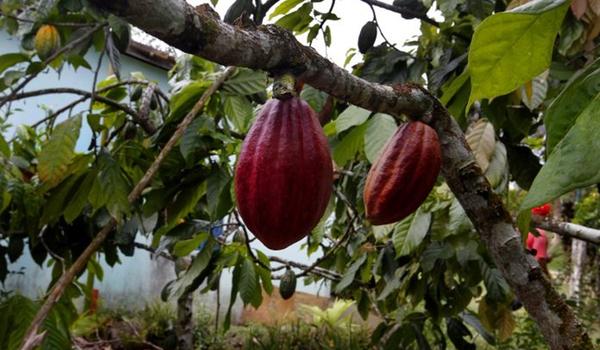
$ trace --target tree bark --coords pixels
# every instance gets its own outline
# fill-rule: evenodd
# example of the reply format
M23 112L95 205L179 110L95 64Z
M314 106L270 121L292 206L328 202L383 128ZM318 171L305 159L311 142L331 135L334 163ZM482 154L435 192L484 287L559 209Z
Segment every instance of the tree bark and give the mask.
M191 291L180 296L177 300L177 323L175 329L177 337L177 350L194 350L193 315L193 294ZM175 264L176 275L178 276L188 268L191 263L191 257L184 257L182 258L178 258Z
M399 117L403 114L430 124L438 133L442 147L443 168L442 172L447 182L479 232L481 238L500 270L540 329L552 349L593 349L591 341L572 311L551 285L535 260L525 252L520 236L515 228L511 217L503 205L500 197L495 194L476 163L459 126L437 99L419 86L408 84L392 87L369 82L352 75L321 56L311 48L301 45L290 32L272 25L244 29L221 22L215 12L206 5L194 8L183 1L175 0L151 0L109 1L91 0L99 7L122 18L150 34L184 51L224 65L233 65L265 70L274 75L279 75L286 72L292 73L312 86L353 104L373 111L386 113Z

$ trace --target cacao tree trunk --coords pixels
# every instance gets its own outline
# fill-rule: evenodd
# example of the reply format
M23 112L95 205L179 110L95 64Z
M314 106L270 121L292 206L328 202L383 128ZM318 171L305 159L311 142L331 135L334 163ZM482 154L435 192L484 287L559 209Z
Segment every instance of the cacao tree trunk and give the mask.
M571 256L571 272L569 280L569 298L575 300L578 304L580 300L581 286L581 282L585 267L587 245L586 242L576 239L572 239Z
M177 350L194 350L193 317L193 293L185 293L177 299L177 320L175 329L177 338ZM182 258L178 258L175 265L176 276L185 271L192 261L189 257L184 257Z
M208 5L202 5L195 8L181 0L145 0L111 1L91 0L96 6L122 18L150 34L183 51L225 65L241 66L264 70L274 75L293 73L308 84L329 94L363 108L400 117L404 114L430 124L438 133L442 150L442 172L448 184L475 226L496 264L538 326L552 349L593 349L590 339L572 311L552 286L535 260L525 252L519 233L515 229L511 216L504 207L500 198L493 192L478 166L459 126L435 97L421 87L411 84L405 84L393 87L368 82L351 74L322 57L311 48L301 45L290 32L272 25L245 29L223 23Z

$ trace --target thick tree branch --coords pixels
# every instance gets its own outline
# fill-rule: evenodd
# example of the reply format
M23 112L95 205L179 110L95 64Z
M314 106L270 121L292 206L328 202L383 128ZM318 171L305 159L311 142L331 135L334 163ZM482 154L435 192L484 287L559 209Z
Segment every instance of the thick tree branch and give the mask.
M538 227L558 234L575 238L595 244L600 244L600 230L595 229L580 225L571 223L557 221L551 218L545 218L538 216L532 216L532 220L536 225Z
M72 283L75 278L85 267L91 256L100 248L102 244L116 225L118 220L112 218L101 230L83 252L69 268L58 280L54 285L43 304L36 314L23 339L21 350L31 350L40 343L31 340L34 339L43 339L38 337L38 330L52 308L59 300L68 286ZM135 186L128 196L128 201L133 204L141 195L159 169L162 163L171 150L175 147L185 130L191 123L195 117L203 108L205 104L212 95L235 70L233 66L223 72L204 93L202 96L178 126L176 130L144 175Z
M425 90L415 85L406 84L393 88L368 82L352 75L319 55L313 50L300 44L292 34L275 26L261 26L256 29L241 29L224 23L206 13L198 13L185 2L176 0L131 0L127 2L91 0L98 6L124 19L143 30L184 51L226 65L236 65L265 70L275 74L286 72L294 73L307 83L334 96L373 111L387 113L398 117L403 114L418 118L430 124L438 133L442 147L443 168L442 172L447 182L477 229L483 242L504 276L537 324L552 349L589 349L593 348L589 337L569 307L552 287L535 260L526 252L509 214L503 205L500 197L493 192L478 166L459 126L437 99Z

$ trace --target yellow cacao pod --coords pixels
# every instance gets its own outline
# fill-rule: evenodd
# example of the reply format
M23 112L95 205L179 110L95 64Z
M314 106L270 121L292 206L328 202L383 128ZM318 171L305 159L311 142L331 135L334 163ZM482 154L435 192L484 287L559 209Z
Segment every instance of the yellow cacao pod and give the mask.
M36 33L34 40L34 46L39 56L42 60L46 60L50 56L59 49L61 44L60 35L56 27L52 25L42 25Z

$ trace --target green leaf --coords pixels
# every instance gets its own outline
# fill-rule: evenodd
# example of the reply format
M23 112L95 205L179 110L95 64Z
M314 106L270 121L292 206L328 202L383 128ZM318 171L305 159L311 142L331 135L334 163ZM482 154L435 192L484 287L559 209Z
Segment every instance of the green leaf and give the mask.
M509 167L512 178L522 189L529 190L535 178L539 172L542 166L538 158L528 146L520 146L508 145L507 150Z
M300 98L308 103L315 112L320 113L327 99L327 94L323 92L308 85L305 85L300 95Z
M167 209L168 225L173 225L177 223L177 221L193 211L197 203L206 192L207 188L206 180L198 183L186 188L180 192L172 205Z
M63 215L67 223L72 223L79 215L84 208L88 201L88 195L94 183L95 179L97 175L97 172L92 170L85 177L83 181L77 188L75 193L69 200L65 207Z
M513 91L545 70L550 66L555 39L569 5L569 1L559 0L536 0L507 12L497 13L487 18L476 28L470 48L468 60L472 86L469 104L477 100L485 98L489 99L506 94Z
M172 254L178 257L182 257L186 256L190 254L200 246L202 242L205 242L208 238L210 234L203 232L190 239L178 241L174 246L173 251L172 249Z
M259 282L259 277L256 273L254 262L250 259L246 258L242 263L241 267L239 285L239 289L240 295L245 305L250 304L256 308L258 308L262 302L262 293Z
M168 120L173 122L177 122L183 118L191 109L211 83L210 81L194 81L186 86L171 97L170 104L170 112Z
M364 139L364 135L366 128L366 123L356 127L351 130L339 140L336 140L333 144L333 158L338 166L342 167L349 161L353 159L358 152L363 149Z
M499 269L490 267L483 261L481 261L480 264L483 275L483 279L487 290L487 299L497 302L505 302L510 293L510 288L508 284L502 275Z
M335 289L336 293L340 293L353 282L357 272L367 259L368 255L366 254L362 254L346 271L343 276L339 283L337 284Z
M395 132L397 128L394 118L386 114L375 114L367 123L364 139L364 144L365 154L370 163L374 163L382 149Z
M267 86L267 77L265 72L261 71L255 71L244 68L238 68L234 76L226 80L222 88L223 91L236 95L240 95L244 96L264 92Z
M404 219L396 225L393 235L392 240L398 257L411 254L421 243L429 230L431 223L432 216L431 213L425 213L418 209L417 212Z
M4 155L7 158L9 158L11 154L10 147L6 141L1 133L0 134L0 153Z
M521 206L522 211L548 202L574 189L588 186L600 182L600 163L596 160L600 152L600 139L597 134L597 130L600 130L600 93L594 99L580 115L574 125L556 147L552 154L539 172Z
M263 289L270 295L272 294L273 288L271 275L271 271L261 266L256 265L256 268L261 281L262 281ZM257 250L256 253L258 260L264 265L270 267L270 261L268 257L261 251Z
M207 205L209 214L212 221L220 219L229 212L233 204L230 193L231 193L230 188L232 183L230 174L223 168L216 168L207 179L206 193L207 195Z
M338 134L354 126L363 124L368 118L371 113L371 111L352 105L347 108L340 114L336 120L336 130Z
M198 254L187 271L173 283L171 296L177 299L186 292L189 286L193 284L195 279L199 277L205 270L208 267L212 257L214 244L218 244L214 240L208 239L205 246Z
M443 242L438 241L434 241L425 249L421 255L421 266L424 272L428 272L432 270L435 265L435 261L442 259L447 259L451 258L454 254L452 247L448 245Z
M600 59L598 59L590 65L575 74L560 93L553 101L548 108L545 113L544 123L546 128L546 154L550 155L556 146L567 133L574 124L581 113L590 103L600 91Z
M59 183L68 175L67 170L75 155L74 149L78 138L81 126L81 116L79 115L63 122L57 125L50 136L49 140L43 145L38 158L38 173L41 180L47 183L50 187L54 187Z
M9 54L0 55L0 73L4 72L7 69L19 63L29 61L29 56L25 54L21 53L7 53Z
M285 0L279 4L271 14L268 19L272 19L279 15L286 14L292 9L305 0Z
M234 125L235 130L241 133L245 133L247 132L253 118L254 113L252 104L246 97L237 95L226 96L225 100L223 110L228 117L229 121Z
M121 214L129 212L129 205L128 196L130 189L130 185L128 180L116 160L107 152L102 152L98 158L99 169L98 173L88 197L90 203L95 210L105 205L112 217L119 218Z

